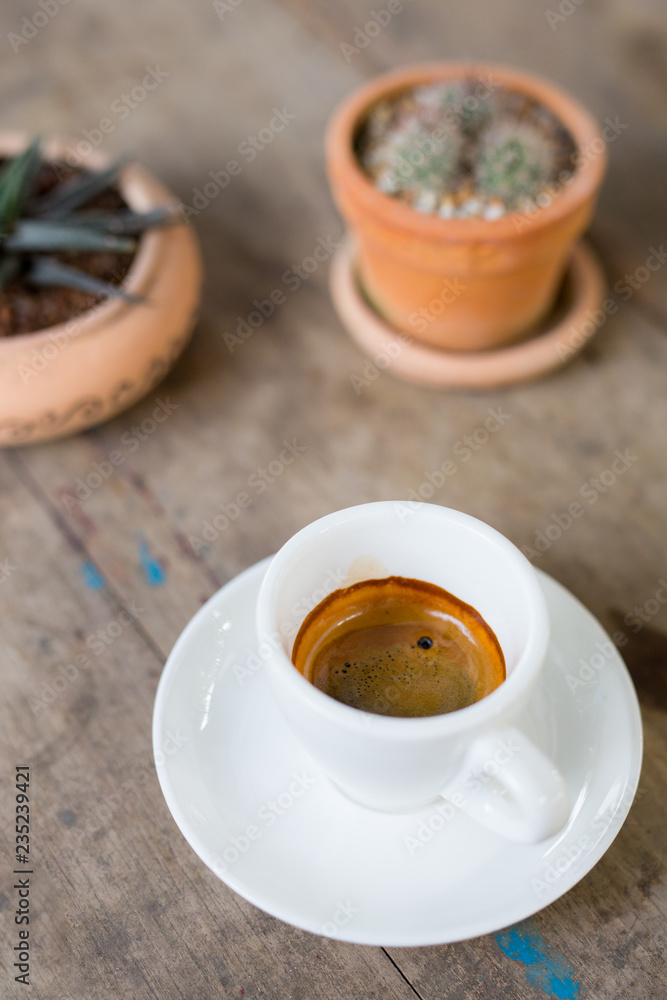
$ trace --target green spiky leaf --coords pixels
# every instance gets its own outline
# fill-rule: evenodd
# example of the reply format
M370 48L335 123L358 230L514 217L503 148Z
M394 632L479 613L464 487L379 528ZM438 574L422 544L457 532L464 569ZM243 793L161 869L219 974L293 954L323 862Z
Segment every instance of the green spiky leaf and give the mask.
M106 169L98 172L85 171L56 186L47 194L35 202L33 208L33 213L43 218L60 219L82 206L114 184L117 180L127 161L122 158Z
M170 206L162 206L145 213L137 213L133 211L103 212L90 211L73 214L67 217L67 225L88 227L114 235L139 235L154 226L180 222L179 218Z
M134 304L140 304L143 300L133 295L122 288L103 281L93 276L74 268L68 266L55 259L46 257L35 259L26 275L26 280L33 284L40 286L51 286L68 287L98 296L111 297L117 297Z
M68 221L63 222L44 219L25 219L17 223L15 230L5 239L4 248L10 252L20 252L91 251L130 252L135 248L135 240L113 235L103 231L98 231L92 227L77 225L71 226Z
M40 150L40 140L36 137L24 152L6 162L0 171L0 239L4 238L10 233L15 222L21 213L24 202L28 195L42 162Z

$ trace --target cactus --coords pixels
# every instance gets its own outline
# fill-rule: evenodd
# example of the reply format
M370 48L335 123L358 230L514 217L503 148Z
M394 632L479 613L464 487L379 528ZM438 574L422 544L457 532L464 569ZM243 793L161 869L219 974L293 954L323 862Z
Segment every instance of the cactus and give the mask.
M575 148L571 138L551 112L524 94L502 89L478 98L479 80L465 79L426 84L379 102L371 109L357 140L357 154L361 165L380 191L401 199L420 212L435 212L446 218L482 217L492 220L521 208L539 194L567 165Z
M434 209L443 193L458 183L461 166L461 156L464 139L455 118L460 95L460 87L445 87L435 85L416 89L407 103L389 111L392 106L385 103L376 106L370 120L360 157L362 164L380 190L399 197L421 210L430 211Z
M462 140L454 129L442 127L438 131L429 129L416 119L406 121L401 129L393 132L389 143L380 145L378 153L386 165L378 180L395 193L401 193L411 201L420 193L431 192L438 197L456 181L459 169Z
M415 88L413 94L416 107L415 110L421 120L432 127L436 127L444 123L456 126L459 121L466 92L462 83L458 81L435 83Z
M533 200L552 178L556 165L556 148L543 132L527 122L515 122L505 120L496 122L483 133L473 169L475 188L480 194L490 198L500 198L509 210L515 210L523 199Z
M465 137L474 139L488 122L492 112L492 96L475 97L476 80L462 80L436 83L416 88L414 95L419 117L431 127L436 128L445 124L457 131Z
M495 99L495 94L483 92L483 96L479 97L475 95L478 88L478 82L474 80L468 80L460 105L460 118L462 131L470 142L476 142L479 136L492 120L496 112Z

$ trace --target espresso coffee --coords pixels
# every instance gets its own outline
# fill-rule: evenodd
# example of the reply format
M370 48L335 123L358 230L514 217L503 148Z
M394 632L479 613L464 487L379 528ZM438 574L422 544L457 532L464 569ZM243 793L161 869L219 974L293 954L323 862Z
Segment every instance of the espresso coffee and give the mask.
M367 580L333 592L307 616L296 637L291 658L296 667L317 688L342 703L370 713L402 717L426 717L456 711L484 698L506 678L504 655L493 631L476 610L438 586L414 579L389 577Z

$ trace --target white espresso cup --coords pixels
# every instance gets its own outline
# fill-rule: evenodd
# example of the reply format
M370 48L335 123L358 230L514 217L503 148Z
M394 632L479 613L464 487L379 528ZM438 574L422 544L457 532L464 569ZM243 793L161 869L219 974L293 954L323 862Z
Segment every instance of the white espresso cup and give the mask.
M286 719L308 753L345 795L370 808L388 811L416 811L441 796L481 824L512 840L534 843L545 839L562 829L571 811L567 789L557 767L514 725L534 690L543 666L549 638L548 609L537 575L523 554L499 532L469 515L437 505L389 501L354 506L328 515L300 530L274 555L261 586L256 609L259 639L266 653L271 688ZM332 590L363 580L387 576L412 578L439 586L477 610L498 638L506 663L506 679L486 697L464 708L443 715L405 718L369 713L344 704L318 689L290 661L294 639L308 612Z

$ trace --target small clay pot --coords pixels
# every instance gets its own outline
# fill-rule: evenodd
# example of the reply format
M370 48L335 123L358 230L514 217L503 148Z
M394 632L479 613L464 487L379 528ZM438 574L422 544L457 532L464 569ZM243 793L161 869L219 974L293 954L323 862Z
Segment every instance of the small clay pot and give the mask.
M61 437L105 421L150 391L166 374L190 338L199 305L202 272L199 248L191 227L184 223L148 230L140 240L123 287L145 301L135 305L114 297L69 321L43 330L0 338L0 445L16 445ZM133 210L144 212L175 200L173 195L148 172L132 163L122 171L118 187ZM28 144L25 134L2 132L0 136L0 157L15 156ZM48 160L64 159L66 140L55 138L45 143L44 154ZM98 150L86 158L86 167L101 169L112 159Z
M577 101L547 81L512 69L476 64L444 63L407 68L378 77L354 92L337 108L327 128L326 149L328 172L334 198L354 238L357 272L364 292L378 313L399 331L403 331L432 346L448 350L474 351L496 347L524 339L547 312L553 303L576 241L589 223L606 165L606 144L597 123ZM570 180L552 198L529 217L514 212L494 221L476 218L448 219L419 212L376 188L360 167L354 152L354 137L371 104L417 85L452 78L490 80L509 90L523 92L550 110L570 132L579 153L578 165ZM418 314L421 307L428 311L428 323Z

